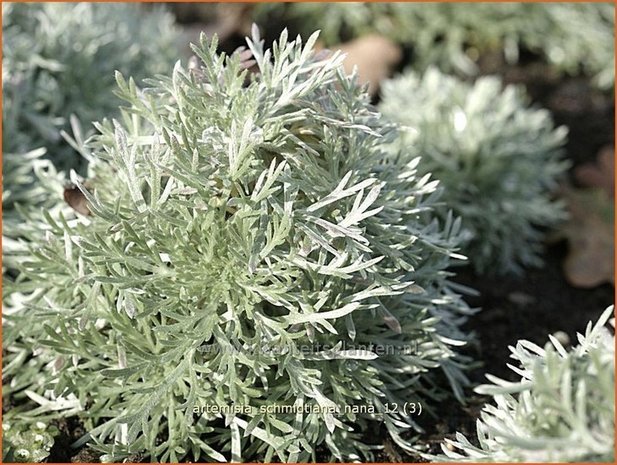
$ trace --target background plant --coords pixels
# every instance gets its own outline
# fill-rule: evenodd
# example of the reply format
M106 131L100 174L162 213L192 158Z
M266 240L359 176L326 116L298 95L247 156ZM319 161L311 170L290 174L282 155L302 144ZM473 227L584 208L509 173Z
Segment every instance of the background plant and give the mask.
M23 429L23 425L19 422L15 424L9 420L7 421L4 417L2 428L2 458L4 463L9 462L41 462L49 456L50 450L54 443L54 437L58 432L56 427L48 427L44 422L38 422L32 425L27 429Z
M614 307L610 306L594 326L590 321L584 335L578 335L579 344L567 351L554 336L543 348L523 339L510 349L517 364L509 366L521 379L517 382L509 382L487 375L492 384L476 387L476 392L493 396L494 403L485 405L477 425L477 445L458 433L455 440L445 440L452 448L442 447L445 455L436 459L447 461L533 462L614 462L614 357L615 353L614 328L610 331L603 325L614 315Z
M45 243L32 246L32 256L8 292L19 296L22 309L45 323L43 335L31 335L49 369L43 381L20 389L45 410L77 411L89 432L85 438L109 460L121 460L138 451L160 461L177 461L188 455L195 460L315 460L316 448L322 445L338 460L369 458L377 445L367 443L364 434L370 423L383 421L391 437L404 449L411 446L400 434L420 429L412 416L386 410L385 404L416 400L427 410L445 395L441 378L447 379L456 396L462 398L467 360L455 350L470 337L459 329L470 312L448 281L448 268L458 241L459 220L436 221L432 213L436 183L415 174L418 160L388 149L398 133L368 105L369 97L342 71L340 54L314 56L315 34L303 47L300 41L288 42L286 32L267 52L255 31L249 50L228 57L216 54L216 39L194 48L202 64L177 65L172 75L151 80L144 91L118 74L119 93L129 104L120 122L97 124L100 134L86 145L92 159L89 190L72 174L90 205L92 217L49 216ZM377 414L327 413L267 414L258 410L268 405L329 408L349 404L370 405ZM194 413L194 406L252 406L250 413ZM379 356L370 344L400 349L393 355ZM19 311L6 317L5 334L20 320ZM248 75L253 58L260 72Z
M442 212L444 218L450 209L463 218L469 244L464 248L472 264L479 273L497 273L520 272L523 266L539 266L543 235L542 229L553 225L564 218L563 204L552 199L550 193L568 165L561 158L561 149L566 137L566 127L556 128L548 111L529 106L522 89L512 86L504 87L498 77L481 77L473 85L444 74L433 68L421 75L410 72L383 84L380 109L386 117L406 127L399 143L413 147L414 153L423 156L418 168L421 174L432 173L443 185Z
M50 160L43 159L46 150L42 148L25 153L15 153L7 152L3 153L3 167L4 171L2 200L3 214L3 276L6 269L15 269L15 262L20 254L26 250L20 239L26 234L25 230L36 231L39 227L34 225L43 218L41 211L61 208L61 204L63 184L63 176L57 172Z
M446 3L404 3L337 3L325 5L317 3L265 4L257 6L254 15L257 21L271 22L273 16L282 18L282 22L291 23L306 35L318 28L323 31L322 39L330 46L354 37L370 33L378 33L412 47L414 67L419 71L434 65L447 72L453 71L467 75L477 73L477 62L481 55L494 51L502 51L510 62L517 61L522 48L541 55L558 70L572 74L582 73L591 76L600 87L611 88L614 84L614 5L607 3L576 4L572 3L541 4L503 3L462 4Z
M82 169L85 163L61 137L61 130L69 130L69 116L73 115L87 123L114 114L120 102L112 94L114 86L114 71L119 70L138 79L168 70L176 56L176 31L171 15L161 10L146 13L139 6L124 4L56 3L3 4L3 129L12 136L3 138L3 152L22 153L43 147L47 148L47 155L58 168Z

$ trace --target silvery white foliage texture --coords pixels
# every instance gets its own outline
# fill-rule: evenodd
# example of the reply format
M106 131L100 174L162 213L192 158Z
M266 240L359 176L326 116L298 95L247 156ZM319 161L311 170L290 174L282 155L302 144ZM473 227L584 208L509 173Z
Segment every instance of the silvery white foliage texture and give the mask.
M441 212L444 217L451 210L463 218L463 226L467 233L468 244L463 249L471 264L480 273L500 274L521 272L522 267L539 265L543 237L542 228L550 227L564 218L563 204L551 198L551 192L568 165L562 158L562 149L567 133L565 126L556 128L548 111L530 106L522 89L512 86L504 86L498 77L482 77L472 84L444 74L432 67L421 75L409 72L382 84L383 97L379 107L385 117L404 126L398 145L413 147L413 153L423 156L418 168L421 174L430 172L440 181L443 191Z
M54 444L54 436L59 432L56 427L47 425L43 422L38 422L25 429L20 427L20 425L3 419L2 428L2 457L3 463L20 462L32 463L41 462L49 456L50 451Z
M41 209L54 209L61 208L59 204L62 197L63 176L57 172L51 161L42 158L45 154L45 149L41 148L24 153L3 152L3 187L2 198L3 218L2 227L3 269L15 267L12 263L16 258L17 252L26 250L19 242L19 238L24 236L24 229L32 229L32 224L38 219L42 219Z
M545 4L547 18L545 27L541 26L535 29L534 33L525 34L524 29L519 33L521 38L531 50L542 50L550 63L554 64L556 68L571 74L583 73L592 77L595 84L601 89L612 90L614 86L615 76L615 54L614 41L615 19L615 3L604 2L581 4L574 4L565 2L552 5Z
M493 396L494 402L485 406L477 423L477 441L473 443L458 432L455 440L445 440L450 447L441 446L446 455L435 458L440 461L535 462L614 462L614 418L615 410L614 357L615 353L614 320L610 332L604 325L615 314L612 305L603 314L595 325L589 323L584 335L578 334L578 345L566 350L554 336L543 348L523 339L510 349L516 364L509 367L522 378L517 382L508 382L489 375L489 380L494 384L479 386L476 392Z
M80 134L80 120L84 125L84 131L91 132L87 128L91 121L114 116L121 101L113 94L115 87L114 71L120 70L138 79L171 69L175 60L177 33L171 15L158 9L148 12L136 5L79 3L29 3L25 4L3 3L3 142L3 275L24 253L24 229L37 230L35 223L44 221L42 211L62 209L62 193L65 175L56 171L71 168L84 171L86 162L71 145L63 139L61 132L65 130L78 140L86 136Z
M505 3L450 3L446 2L418 3L375 3L300 3L265 3L257 6L255 20L267 22L272 15L292 23L308 34L315 28L323 30L323 40L330 46L353 37L369 33L379 33L413 49L413 68L423 70L432 64L447 72L455 72L467 75L476 74L478 58L489 51L501 51L510 62L517 62L522 48L541 55L559 71L574 74L583 73L592 77L599 87L609 89L614 85L614 5L610 3L549 3L527 4L515 2Z
M316 33L303 45L299 39L289 42L285 31L270 50L264 50L256 28L247 49L227 57L216 52L217 40L193 47L200 61L176 66L172 74L149 80L143 90L118 73L119 94L128 102L120 121L98 123L99 134L88 142L91 188L85 189L74 172L72 178L89 200L92 217L49 216L45 243L32 245L32 259L22 264L20 278L5 291L21 305L4 323L8 340L29 339L42 349L36 355L48 365L45 379L30 387L18 372L11 372L13 387L40 404L37 415L79 414L89 432L83 439L105 454L103 460L123 460L137 452L156 460L278 460L291 462L315 460L318 446L340 460L371 459L374 446L364 434L382 422L400 447L411 448L401 434L420 430L413 417L391 407L411 401L421 403L425 412L451 390L462 400L469 360L457 351L471 338L459 328L471 312L448 279L447 268L456 255L460 222L450 217L440 223L431 212L437 183L417 173L418 159L389 149L398 132L369 105L369 96L343 71L341 54L313 54ZM13 333L24 312L44 326L43 334ZM375 413L345 412L346 404L375 408ZM207 406L241 409L223 414L204 411ZM296 409L291 413L267 413L267 408ZM8 350L7 364L23 354ZM340 415L326 410L340 406ZM248 73L254 61L258 72Z
M67 130L80 144L82 137L79 122L88 123L92 120L116 115L120 100L111 93L115 90L114 70L130 73L139 79L172 68L176 53L176 32L171 15L157 9L148 13L136 5L79 3L27 4L3 3L3 62L2 69L3 91L3 176L2 195L3 217L2 240L4 290L16 277L19 263L29 259L28 242L43 242L45 215L57 216L60 212L70 210L62 198L66 175L59 170L68 168L85 169L85 160L61 137L61 130ZM23 295L3 293L3 321L10 321L10 330L4 333L3 346L9 353L3 368L3 379L11 376L11 383L5 385L4 398L15 396L15 400L23 405L24 387L44 386L46 378L40 374L44 366L43 357L31 356L41 351L36 339L42 331L42 321L23 309ZM19 408L5 413L5 418L10 418L15 430L44 413L37 409L25 413ZM29 286L20 277L22 290ZM37 286L31 285L27 293Z
M171 15L158 9L147 13L138 5L78 3L29 3L25 4L3 3L3 142L3 272L11 268L24 252L22 240L26 236L24 229L36 230L34 224L43 220L42 210L62 209L62 192L65 176L56 170L72 168L84 171L86 160L60 135L63 130L81 138L80 120L87 127L91 121L114 116L121 101L113 93L115 86L114 71L120 70L138 79L171 69L176 55L177 32Z

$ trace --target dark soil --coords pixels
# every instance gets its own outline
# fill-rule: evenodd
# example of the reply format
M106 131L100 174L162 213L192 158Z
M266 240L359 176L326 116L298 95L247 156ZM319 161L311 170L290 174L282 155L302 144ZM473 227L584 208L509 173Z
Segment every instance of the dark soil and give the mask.
M47 459L47 462L54 463L68 463L99 462L99 458L100 454L86 447L78 449L74 449L70 446L87 432L80 421L75 417L61 419L52 423L59 429L60 433L56 436L54 444Z
M515 379L515 375L505 366L510 354L508 346L523 338L542 346L548 341L548 335L559 331L565 333L572 344L576 344L576 332L584 332L587 322L596 320L605 308L613 303L613 287L607 284L590 290L578 289L566 284L560 267L567 251L564 242L548 248L543 269L529 270L523 277L510 279L484 278L480 279L469 274L460 274L459 281L480 290L480 296L467 299L471 304L484 309L470 320L469 327L477 333L479 342L479 357L492 374L505 378ZM473 381L484 381L482 378Z

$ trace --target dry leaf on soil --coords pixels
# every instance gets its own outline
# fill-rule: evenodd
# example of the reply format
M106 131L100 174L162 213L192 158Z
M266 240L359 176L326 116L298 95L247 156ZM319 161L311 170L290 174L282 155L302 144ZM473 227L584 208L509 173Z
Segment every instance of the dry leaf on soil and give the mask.
M614 148L610 146L604 146L598 154L596 163L589 163L582 165L575 170L575 178L583 185L589 187L596 187L601 188L614 199Z
M394 69L402 59L402 53L400 47L393 42L386 38L375 34L370 34L340 45L331 47L333 51L340 50L347 55L344 64L345 69L347 73L351 73L355 65L357 67L359 83L363 84L369 83L369 94L375 95L381 82L385 79L389 77Z
M592 287L608 282L614 283L614 220L613 203L602 189L568 189L565 194L569 206L570 220L562 231L569 241L569 252L564 262L564 272L569 283L574 286L587 288Z
M577 189L570 187L564 188L562 193L568 205L570 219L560 233L569 240L569 252L564 262L564 271L568 282L574 286L588 288L608 282L614 283L614 150L608 146L599 151L597 163L583 165L575 170L576 179L586 188Z

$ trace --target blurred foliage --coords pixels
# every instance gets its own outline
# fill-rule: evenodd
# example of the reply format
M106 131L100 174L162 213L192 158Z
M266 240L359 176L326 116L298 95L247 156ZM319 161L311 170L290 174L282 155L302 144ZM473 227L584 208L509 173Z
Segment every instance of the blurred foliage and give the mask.
M3 463L12 462L41 462L48 457L51 449L54 443L54 436L58 434L58 429L53 426L48 426L42 422L37 422L29 425L25 425L20 422L14 422L10 419L4 418L2 425L2 459Z
M501 50L509 61L517 61L521 48L540 54L558 69L567 73L584 73L593 77L600 87L609 88L614 84L614 6L610 3L548 3L526 4L517 2L499 3L400 3L262 3L254 9L255 22L267 24L279 22L290 25L291 30L298 30L305 36L319 28L322 32L322 40L329 46L369 33L377 33L413 48L413 66L420 71L434 64L444 71L471 74L477 72L477 61L483 53Z
M62 193L64 182L64 175L58 172L51 161L43 158L46 149L42 148L23 153L3 152L3 188L2 197L3 219L2 237L3 255L3 279L11 279L11 275L5 275L6 269L14 269L19 261L28 258L27 245L20 239L24 237L30 236L40 229L40 224L43 219L43 211L52 212L62 208Z
M10 137L3 137L3 152L24 153L42 147L47 147L47 155L59 169L83 168L84 162L62 138L60 130L68 130L69 116L74 114L79 121L88 124L104 117L115 115L120 102L112 93L115 85L114 71L118 70L130 74L138 79L169 70L177 56L176 31L171 15L159 9L146 13L139 5L84 3L3 3L3 129Z
M443 186L442 215L452 210L463 219L463 226L468 232L468 245L462 248L477 272L496 274L521 271L523 266L539 266L543 235L540 229L555 224L564 217L563 205L552 200L550 194L558 178L569 165L560 159L567 131L565 127L556 128L548 111L530 107L522 89L514 86L504 87L497 77L483 77L470 84L431 68L421 76L411 72L382 84L382 98L380 109L387 118L404 126L406 132L397 142L406 147L413 147L413 153L423 157L418 169L423 173L432 173Z

